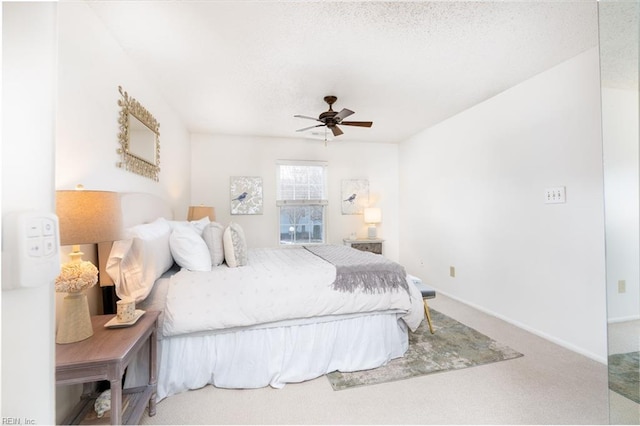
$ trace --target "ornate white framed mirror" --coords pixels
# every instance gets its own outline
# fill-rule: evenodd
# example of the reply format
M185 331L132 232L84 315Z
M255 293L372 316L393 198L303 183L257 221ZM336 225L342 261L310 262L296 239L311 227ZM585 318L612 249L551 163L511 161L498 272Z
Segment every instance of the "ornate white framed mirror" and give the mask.
M121 161L117 163L118 167L158 181L160 169L160 156L159 123L151 113L119 86L119 90L121 97L118 102L120 109L118 121L119 127L118 137L120 146L117 151L121 156Z

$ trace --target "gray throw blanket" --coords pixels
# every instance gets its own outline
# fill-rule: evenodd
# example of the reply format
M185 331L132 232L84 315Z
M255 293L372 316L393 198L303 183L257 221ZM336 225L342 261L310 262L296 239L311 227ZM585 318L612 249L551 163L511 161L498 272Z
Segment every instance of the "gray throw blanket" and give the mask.
M304 246L307 250L335 266L336 270L336 278L333 284L335 290L346 292L353 292L359 289L367 293L381 293L402 288L409 292L405 271L404 267L379 255L367 252L360 251L347 246L333 245L320 245L316 246Z

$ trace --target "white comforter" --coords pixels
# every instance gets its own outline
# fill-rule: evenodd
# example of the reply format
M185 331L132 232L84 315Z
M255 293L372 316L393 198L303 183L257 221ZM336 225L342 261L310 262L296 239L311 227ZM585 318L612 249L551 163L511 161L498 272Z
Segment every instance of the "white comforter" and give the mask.
M286 320L380 311L397 310L411 330L416 330L423 317L421 295L414 285L409 284L411 295L402 290L376 294L366 294L359 291L352 293L334 291L331 286L335 278L335 267L302 248L284 248L280 249L250 249L248 265L236 268L216 267L210 272L195 272L183 270L171 277L167 298L163 334L169 336L258 325Z

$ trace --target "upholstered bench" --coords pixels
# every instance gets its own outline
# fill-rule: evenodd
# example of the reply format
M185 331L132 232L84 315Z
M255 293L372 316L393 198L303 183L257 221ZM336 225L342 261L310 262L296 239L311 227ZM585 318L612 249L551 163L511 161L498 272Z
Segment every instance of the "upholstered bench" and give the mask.
M423 299L424 307L425 312L428 324L431 334L434 334L434 331L427 302L427 299L431 299L436 297L436 291L432 288L423 283L421 279L417 277L410 275L411 280L421 293Z

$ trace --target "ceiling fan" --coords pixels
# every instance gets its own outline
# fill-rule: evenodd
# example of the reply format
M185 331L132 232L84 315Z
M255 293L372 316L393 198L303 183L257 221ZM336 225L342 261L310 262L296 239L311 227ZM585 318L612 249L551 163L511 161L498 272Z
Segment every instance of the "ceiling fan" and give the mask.
M354 112L345 108L338 112L337 112L332 109L332 105L336 102L337 98L336 96L325 96L323 100L329 104L329 109L326 111L320 114L318 118L301 115L294 115L294 117L314 120L323 123L296 130L298 132L305 131L317 127L325 126L331 130L334 136L338 136L343 134L343 132L338 126L338 124L343 125L363 127L372 127L372 121L342 121L347 117L355 113Z

